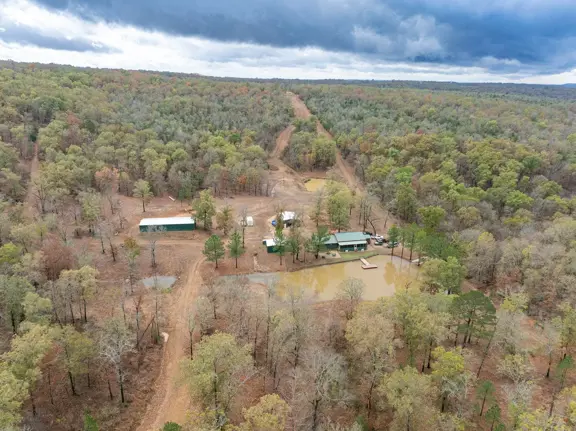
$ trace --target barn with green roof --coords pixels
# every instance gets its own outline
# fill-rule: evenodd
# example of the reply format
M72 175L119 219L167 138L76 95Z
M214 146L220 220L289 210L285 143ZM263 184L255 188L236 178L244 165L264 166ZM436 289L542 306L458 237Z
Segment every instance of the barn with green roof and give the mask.
M194 218L187 216L185 217L176 217L154 218L146 218L141 220L139 227L140 232L153 232L153 230L170 232L177 231L190 231L195 230L196 226Z

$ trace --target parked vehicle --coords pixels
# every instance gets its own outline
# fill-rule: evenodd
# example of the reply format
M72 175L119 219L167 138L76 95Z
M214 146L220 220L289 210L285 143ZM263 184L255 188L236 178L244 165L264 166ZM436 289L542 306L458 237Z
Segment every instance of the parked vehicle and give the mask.
M395 241L393 242L389 242L387 246L389 248L394 248L398 246L399 244L399 243Z

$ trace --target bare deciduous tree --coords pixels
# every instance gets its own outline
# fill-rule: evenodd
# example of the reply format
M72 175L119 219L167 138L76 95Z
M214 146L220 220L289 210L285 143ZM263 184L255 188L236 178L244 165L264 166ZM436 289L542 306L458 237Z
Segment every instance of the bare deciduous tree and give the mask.
M221 293L223 290L223 281L217 277L213 271L207 271L202 274L203 283L201 289L202 295L207 298L210 302L212 309L213 319L217 319L217 311L219 304L222 300Z
M366 285L362 280L356 278L348 277L337 286L338 291L336 298L340 303L344 312L346 319L350 320L353 316L355 310L362 300L362 296Z
M237 276L229 279L224 282L220 289L221 305L229 327L229 331L235 335L237 339L249 342L249 318L250 302L257 301L256 296L250 289L250 282L248 278L244 276Z
M214 328L214 324L213 311L211 303L209 299L204 296L199 296L196 301L196 318L197 322L200 332L201 337L211 334Z
M294 397L291 401L294 416L298 421L296 429L317 431L323 421L326 408L346 400L349 396L346 390L347 373L344 360L341 356L331 351L315 347L306 352L302 367L295 370L293 384L295 389Z
M161 226L149 226L147 229L148 234L148 238L151 256L151 264L152 268L156 268L157 264L156 257L156 248L158 239L160 239L160 234L166 231L165 227Z
M119 385L122 403L126 402L125 395L125 387L126 371L123 364L123 359L125 355L133 350L133 338L128 329L121 320L114 318L107 321L100 335L100 353L104 361L110 364L114 368L118 385Z
M117 248L113 241L114 236L115 238L116 232L116 226L112 220L101 220L98 224L98 229L103 243L107 243L114 263L116 262Z

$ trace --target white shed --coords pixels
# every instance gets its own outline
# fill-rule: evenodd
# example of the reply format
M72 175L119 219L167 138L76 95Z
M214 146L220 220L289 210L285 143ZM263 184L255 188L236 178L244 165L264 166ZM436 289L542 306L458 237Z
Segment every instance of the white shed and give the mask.
M255 226L254 225L254 220L252 216L246 216L245 222L241 217L238 222L240 226L251 227Z

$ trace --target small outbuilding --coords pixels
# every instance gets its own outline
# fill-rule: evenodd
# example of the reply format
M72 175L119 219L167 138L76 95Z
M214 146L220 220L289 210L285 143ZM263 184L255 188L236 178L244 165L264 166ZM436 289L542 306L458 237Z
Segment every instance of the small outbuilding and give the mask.
M365 234L361 232L342 232L340 233L335 233L334 236L338 243L338 249L341 251L362 251L367 249L368 239L369 241L370 236Z
M274 239L264 239L263 241L263 245L265 245L268 253L274 253L276 252L275 247L276 247L276 243Z
M142 219L139 225L140 232L148 232L152 228L161 228L166 231L170 232L177 231L192 231L196 229L195 219L189 216L184 217L177 217L155 218L150 218Z
M296 221L296 213L291 211L284 211L282 214L283 222L285 227L289 227L293 225Z

